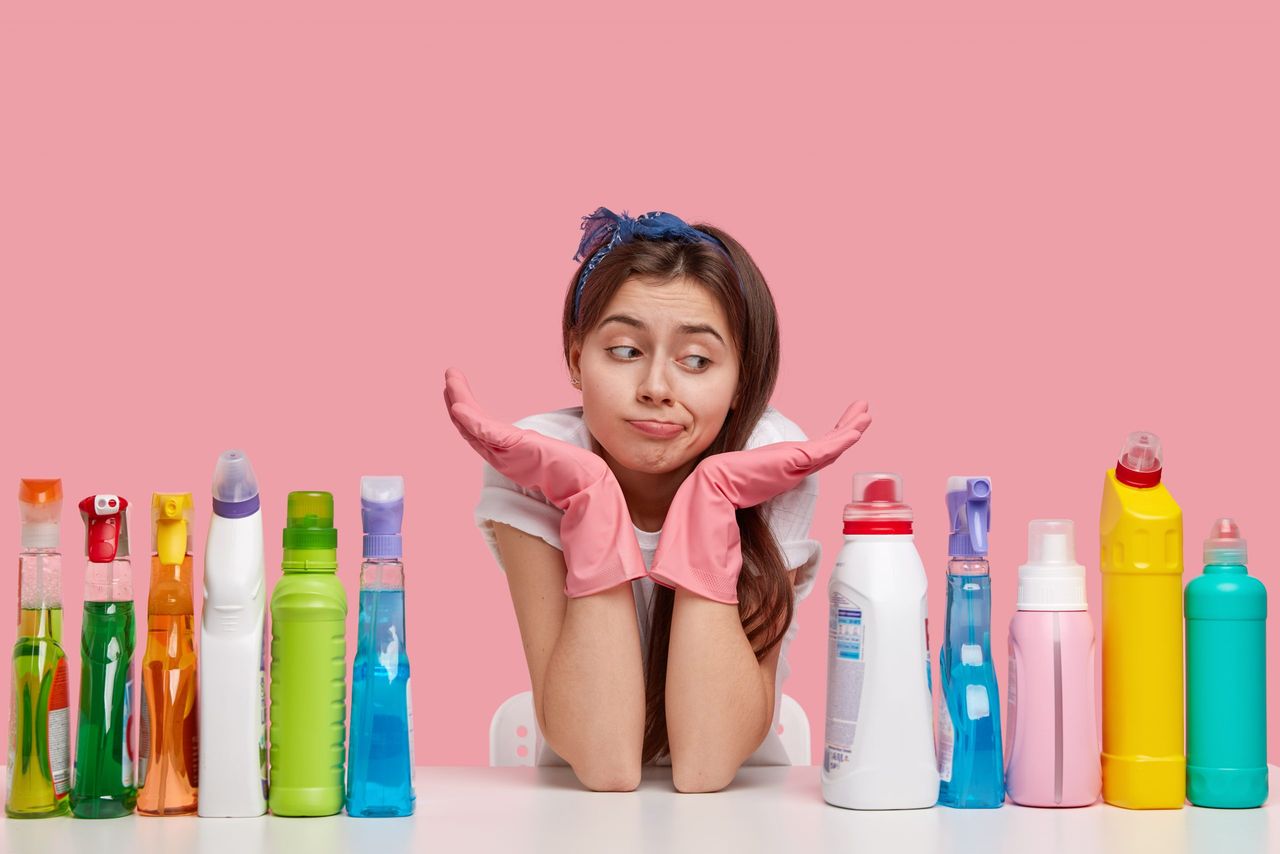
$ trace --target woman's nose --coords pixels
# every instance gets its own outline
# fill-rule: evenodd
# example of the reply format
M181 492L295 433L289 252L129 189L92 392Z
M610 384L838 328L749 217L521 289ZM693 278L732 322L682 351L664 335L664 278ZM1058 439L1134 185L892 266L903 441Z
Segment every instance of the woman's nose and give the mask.
M647 402L663 404L668 404L672 402L671 391L671 385L665 364L656 361L645 374L641 385L638 390L640 399Z

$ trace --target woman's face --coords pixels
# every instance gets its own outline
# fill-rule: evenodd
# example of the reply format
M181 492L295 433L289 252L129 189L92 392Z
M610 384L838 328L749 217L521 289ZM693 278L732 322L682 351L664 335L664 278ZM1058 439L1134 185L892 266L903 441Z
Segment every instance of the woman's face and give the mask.
M708 289L693 280L682 278L660 283L631 278L616 291L602 315L603 319L570 353L570 374L581 379L584 417L591 434L617 462L632 470L655 474L670 472L700 455L715 439L737 399L739 360L724 310Z

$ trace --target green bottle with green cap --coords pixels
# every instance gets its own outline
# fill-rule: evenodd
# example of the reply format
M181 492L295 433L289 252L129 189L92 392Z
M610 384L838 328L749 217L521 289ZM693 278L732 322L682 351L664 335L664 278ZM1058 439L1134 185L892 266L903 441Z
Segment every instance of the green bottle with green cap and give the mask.
M346 672L345 631L347 608L345 591L337 576L337 533L334 527L333 498L329 492L291 492L288 497L287 524L283 532L283 576L271 596L271 646L269 807L274 814L286 816L323 816L339 813L344 803L344 754L346 707Z

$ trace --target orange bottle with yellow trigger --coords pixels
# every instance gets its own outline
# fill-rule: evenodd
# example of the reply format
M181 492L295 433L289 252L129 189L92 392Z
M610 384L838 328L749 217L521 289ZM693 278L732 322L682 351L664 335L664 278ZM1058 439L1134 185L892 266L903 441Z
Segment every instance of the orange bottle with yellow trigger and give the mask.
M192 565L191 528L193 504L191 493L155 493L152 500L153 547L146 647L142 661L142 715L139 744L137 812L147 815L180 815L196 813L198 780L197 671L192 593Z

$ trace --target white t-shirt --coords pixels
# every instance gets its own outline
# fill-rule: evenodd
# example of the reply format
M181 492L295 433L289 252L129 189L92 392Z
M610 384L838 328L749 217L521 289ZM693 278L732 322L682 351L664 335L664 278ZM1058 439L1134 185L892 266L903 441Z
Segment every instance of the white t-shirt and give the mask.
M538 537L558 549L562 549L559 530L563 512L548 501L538 489L519 486L487 463L483 463L483 484L474 517L500 568L504 569L492 525L497 521ZM821 544L809 536L818 490L818 479L815 473L790 490L764 503L766 517L788 568L795 569L795 599L797 604L812 591L821 559ZM533 415L518 421L516 425L587 449L592 445L581 406ZM745 763L759 765L783 765L790 764L776 730L784 680L789 674L788 651L798 629L794 617L782 640L777 669L773 723L767 738ZM765 410L746 443L747 449L784 441L796 441L808 438L798 426L770 406ZM651 622L650 607L656 584L647 576L632 582L643 655L647 658ZM646 567L650 567L661 532L646 532L633 525ZM563 764L541 737L536 764Z

